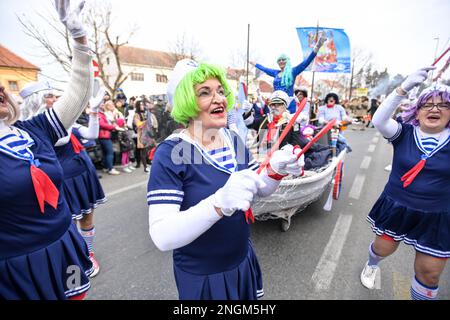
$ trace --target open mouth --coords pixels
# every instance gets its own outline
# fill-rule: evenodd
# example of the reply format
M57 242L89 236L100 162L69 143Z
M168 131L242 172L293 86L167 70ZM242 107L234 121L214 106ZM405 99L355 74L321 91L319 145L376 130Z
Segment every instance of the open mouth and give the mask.
M217 115L221 115L225 112L225 108L223 107L218 107L214 108L211 112L211 114Z
M432 115L427 116L427 120L435 121L436 120L440 120L441 116L440 118L440 115L436 114L432 114Z

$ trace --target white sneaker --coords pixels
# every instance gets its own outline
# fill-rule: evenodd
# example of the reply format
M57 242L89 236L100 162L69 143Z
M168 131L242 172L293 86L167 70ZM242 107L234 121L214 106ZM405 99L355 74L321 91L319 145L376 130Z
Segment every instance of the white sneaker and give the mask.
M148 165L144 170L144 172L149 173L150 173L150 168Z
M123 170L123 172L128 173L132 173L132 170L128 167L124 167Z
M392 169L392 165L391 164L387 166L383 169L386 171L390 172Z
M108 174L113 175L118 175L121 173L114 168L110 170L109 169Z
M136 170L136 167L132 166L134 165L129 165L128 168L133 171Z
M360 279L363 286L369 289L374 289L377 276L377 274L380 268L377 266L369 266L367 261L366 264L362 272L361 273Z

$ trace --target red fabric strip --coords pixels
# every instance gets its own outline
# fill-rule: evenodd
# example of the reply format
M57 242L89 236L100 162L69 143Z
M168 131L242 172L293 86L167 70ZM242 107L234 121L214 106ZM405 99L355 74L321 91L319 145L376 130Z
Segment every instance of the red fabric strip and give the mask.
M84 147L80 142L75 136L76 135L72 134L70 136L70 140L71 142L75 153L78 154L83 150L84 150Z
M44 213L44 207L46 202L51 206L56 209L58 202L59 195L59 191L45 172L38 168L34 165L31 165L30 170L31 175L34 188L37 199L40 207L41 213Z
M425 159L421 159L414 167L402 176L401 181L404 182L403 187L405 188L411 184L415 178L425 166L426 161Z

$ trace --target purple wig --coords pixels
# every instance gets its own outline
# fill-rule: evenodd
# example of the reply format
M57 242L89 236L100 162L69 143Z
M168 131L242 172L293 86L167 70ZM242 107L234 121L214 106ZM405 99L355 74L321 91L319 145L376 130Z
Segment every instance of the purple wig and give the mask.
M442 84L433 84L433 86L426 88L421 94L415 103L412 104L407 110L402 113L402 118L405 123L411 124L418 127L419 123L417 119L416 121L416 116L420 107L422 106L431 98L436 99L434 98L440 97L444 103L450 103L450 87ZM450 128L450 121L447 125L448 128Z

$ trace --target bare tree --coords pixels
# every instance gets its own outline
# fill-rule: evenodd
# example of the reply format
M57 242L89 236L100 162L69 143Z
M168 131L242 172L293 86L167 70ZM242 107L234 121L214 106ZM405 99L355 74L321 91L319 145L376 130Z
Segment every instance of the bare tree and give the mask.
M112 94L116 91L129 76L123 72L119 54L120 47L125 46L137 30L136 26L132 27L131 31L123 34L114 34L112 30L112 8L110 2L100 1L96 0L88 3L85 9L85 20L90 38L89 40L91 48L94 52L100 68L99 76L102 80L107 90ZM72 54L70 43L70 36L67 30L60 22L55 11L47 8L44 13L35 12L33 15L38 17L39 21L33 21L25 15L17 16L25 34L39 44L39 48L43 50L51 59L50 63L57 63L68 74L70 74ZM105 62L112 59L115 61L116 72L113 77L105 71ZM48 36L41 26L44 25L48 26L44 30L51 31L52 35Z
M93 31L92 38L90 39L100 70L99 76L103 81L108 91L113 94L123 83L128 78L129 74L124 72L122 66L120 58L120 48L127 45L130 39L137 30L137 25L133 26L130 31L122 35L116 34L116 36L112 30L112 8L111 4L100 1L95 1L87 11L86 17L88 25L90 26ZM105 70L105 63L111 62L111 57L115 62L115 69L116 71L111 80L110 78L111 74L107 74Z
M202 53L202 50L197 40L187 35L185 31L184 33L178 35L176 39L173 43L169 43L169 52L171 52L173 57L174 63L178 62L178 61L186 58L190 59L195 60L199 59Z
M362 71L369 62L370 65L370 61L374 58L373 57L372 53L364 50L360 48L355 48L352 52L352 64L350 80L349 89L348 100L351 100L352 96L352 92L354 85L353 83L354 79L354 74L355 70L358 70L358 84L362 84L362 76L363 72Z

